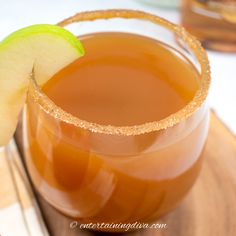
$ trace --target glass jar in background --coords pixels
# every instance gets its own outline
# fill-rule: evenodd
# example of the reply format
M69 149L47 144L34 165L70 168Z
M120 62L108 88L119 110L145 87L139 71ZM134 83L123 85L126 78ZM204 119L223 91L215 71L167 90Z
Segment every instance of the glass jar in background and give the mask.
M230 52L236 52L236 0L182 0L182 23L185 28L197 37L202 43L204 47L216 50Z
M137 1L152 5L153 6L161 7L170 8L177 8L180 4L180 0L139 0Z

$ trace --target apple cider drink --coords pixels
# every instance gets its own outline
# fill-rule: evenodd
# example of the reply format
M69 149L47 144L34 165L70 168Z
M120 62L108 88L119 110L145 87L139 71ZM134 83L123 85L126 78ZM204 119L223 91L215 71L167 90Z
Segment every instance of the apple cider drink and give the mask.
M23 129L24 148L27 170L36 189L46 201L62 213L83 223L132 223L136 222L147 223L154 221L177 206L193 185L201 169L202 159L201 155L207 135L209 110L206 101L210 83L210 76L208 60L205 52L198 41L182 28L154 15L139 11L125 10L107 10L79 13L61 22L58 26L50 25L33 25L14 32L0 43L0 146L6 145L12 137L16 128L19 116L24 106ZM126 231L122 228L96 228L102 231Z
M199 147L203 145L208 119L207 113L195 128L184 137L166 146L164 139L161 147L153 148L159 145L158 140L162 138L163 132L153 132L148 135L144 135L120 137L118 145L115 137L106 138L104 134L98 136L88 131L76 128L66 123L55 123L47 114L40 112L32 99L28 99L27 120L28 153L27 164L35 185L39 191L52 205L65 214L87 223L92 222L120 222L151 221L160 216L175 206L190 188L197 177L201 164L200 151ZM184 107L194 96L199 86L199 74L189 60L176 50L156 40L147 37L125 33L98 33L83 36L79 38L84 47L86 54L53 76L43 87L43 92L58 106L74 116L92 123L116 126L131 126L161 120Z

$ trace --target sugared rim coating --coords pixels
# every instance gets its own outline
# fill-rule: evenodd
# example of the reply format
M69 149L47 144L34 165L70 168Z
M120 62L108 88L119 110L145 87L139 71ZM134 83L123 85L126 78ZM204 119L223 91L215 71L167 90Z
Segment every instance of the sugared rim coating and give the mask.
M183 27L174 24L157 16L140 11L128 10L98 10L100 11L81 12L59 23L58 25L63 27L73 23L84 21L90 21L102 19L122 18L125 19L135 19L152 22L153 23L164 27L171 31L185 42L195 55L200 65L201 72L200 73L200 81L199 88L193 98L188 104L178 111L161 120L146 123L138 125L128 126L121 126L103 125L86 121L74 116L57 106L40 88L37 84L34 79L31 80L29 93L41 107L46 112L55 118L67 123L74 125L74 126L94 132L104 134L129 136L132 135L138 135L151 132L169 128L177 124L191 116L204 102L208 94L210 83L210 68L208 58L206 53L197 39L186 31Z

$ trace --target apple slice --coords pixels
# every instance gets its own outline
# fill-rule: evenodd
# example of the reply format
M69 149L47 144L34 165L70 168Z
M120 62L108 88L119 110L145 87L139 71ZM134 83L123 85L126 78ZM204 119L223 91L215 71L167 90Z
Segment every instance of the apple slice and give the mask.
M25 102L28 88L29 80L32 70L34 70L34 75L39 85L42 85L61 69L75 60L84 54L83 48L80 42L73 34L62 28L54 25L33 25L14 32L0 43L0 146L7 144L14 132L18 121L19 114Z

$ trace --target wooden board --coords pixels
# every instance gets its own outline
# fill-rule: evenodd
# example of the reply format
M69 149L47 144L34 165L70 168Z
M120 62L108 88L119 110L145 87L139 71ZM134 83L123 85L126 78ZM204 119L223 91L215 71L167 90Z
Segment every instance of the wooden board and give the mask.
M196 183L190 192L178 208L161 219L157 222L168 224L166 229L151 229L133 232L121 235L128 236L236 236L236 139L224 125L219 120L213 113L212 113L209 134L205 149L203 153L205 160L201 173ZM76 236L111 235L109 234L92 232L88 231L82 231L78 229L70 229L71 220L62 215L46 203L41 197L37 195L38 199L45 221L52 236ZM21 132L19 128L16 137L20 150L22 150L21 139Z

